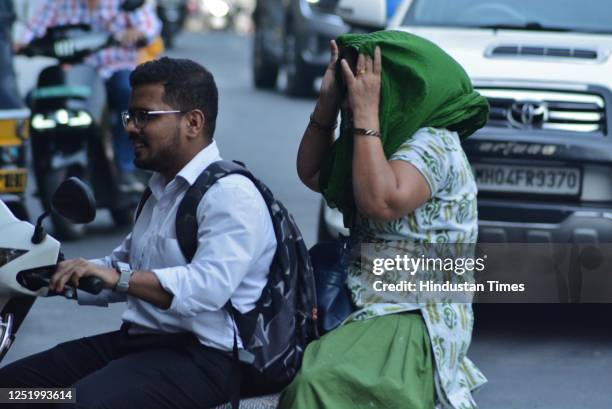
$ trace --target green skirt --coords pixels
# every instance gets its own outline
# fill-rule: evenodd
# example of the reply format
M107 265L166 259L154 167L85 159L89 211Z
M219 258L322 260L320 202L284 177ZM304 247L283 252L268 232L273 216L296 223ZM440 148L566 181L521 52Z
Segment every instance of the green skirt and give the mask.
M378 409L432 409L434 405L434 387L433 358L427 329L420 312L409 312L382 316L345 324L312 343L306 349L301 369L294 380L281 394L278 409L353 409L357 408Z

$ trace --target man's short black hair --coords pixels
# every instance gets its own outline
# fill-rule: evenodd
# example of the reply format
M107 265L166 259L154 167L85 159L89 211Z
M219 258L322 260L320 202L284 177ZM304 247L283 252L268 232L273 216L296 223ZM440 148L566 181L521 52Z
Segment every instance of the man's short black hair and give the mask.
M204 113L205 119L205 135L211 139L214 134L218 109L218 91L212 74L202 66L192 60L163 57L159 59L150 61L137 66L130 76L130 86L135 87L141 85L160 83L164 86L163 102L175 109L183 111L198 109Z

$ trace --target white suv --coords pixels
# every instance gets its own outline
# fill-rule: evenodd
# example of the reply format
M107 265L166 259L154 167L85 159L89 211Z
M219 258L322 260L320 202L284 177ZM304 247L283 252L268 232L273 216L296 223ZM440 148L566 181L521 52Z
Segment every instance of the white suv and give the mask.
M472 164L479 188L480 239L484 242L612 242L612 17L612 0L544 0L530 1L508 0L405 0L399 7L386 28L407 31L431 40L445 50L465 68L479 92L488 98L491 108L488 125L464 142L464 147ZM385 27L386 0L340 0L337 11L355 30L373 30ZM324 209L321 218L321 235L336 234L342 228L340 219L329 209Z

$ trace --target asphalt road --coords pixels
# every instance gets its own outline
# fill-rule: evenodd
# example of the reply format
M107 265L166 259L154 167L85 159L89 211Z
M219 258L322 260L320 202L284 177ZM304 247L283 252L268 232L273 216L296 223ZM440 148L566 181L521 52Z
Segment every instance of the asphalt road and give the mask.
M470 356L483 371L490 381L475 397L482 409L511 409L544 408L567 409L612 409L612 308L592 307L588 308L545 306L508 306L502 309L479 308ZM314 104L312 99L292 99L277 91L264 92L253 90L249 68L250 38L221 33L189 33L182 36L170 56L192 58L209 68L216 77L220 93L220 109L216 138L225 158L243 160L254 173L264 180L293 213L309 245L315 243L319 198L299 183L294 166L299 139ZM121 323L122 303L107 308L79 307L70 301L53 298L38 300L22 327L14 345L3 364L46 349L67 340L117 329ZM90 227L86 239L64 245L66 256L91 258L107 254L128 231L115 228L106 212L101 210L96 220ZM31 84L34 79L36 65L19 59L17 66L22 84ZM30 210L34 216L40 211L35 197L30 197Z

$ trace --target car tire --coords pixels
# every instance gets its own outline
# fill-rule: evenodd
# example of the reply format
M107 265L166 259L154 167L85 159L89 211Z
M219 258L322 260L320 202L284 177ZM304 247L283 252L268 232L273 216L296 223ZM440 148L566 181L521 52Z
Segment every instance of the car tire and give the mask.
M299 97L305 97L314 96L314 91L313 87L314 77L308 71L304 62L301 58L299 40L293 31L289 30L285 33L284 42L284 64L287 75L287 81L286 90L289 95Z
M279 69L278 64L266 59L263 41L263 35L261 30L256 30L254 37L253 46L252 64L254 85L259 89L273 89L276 85Z

